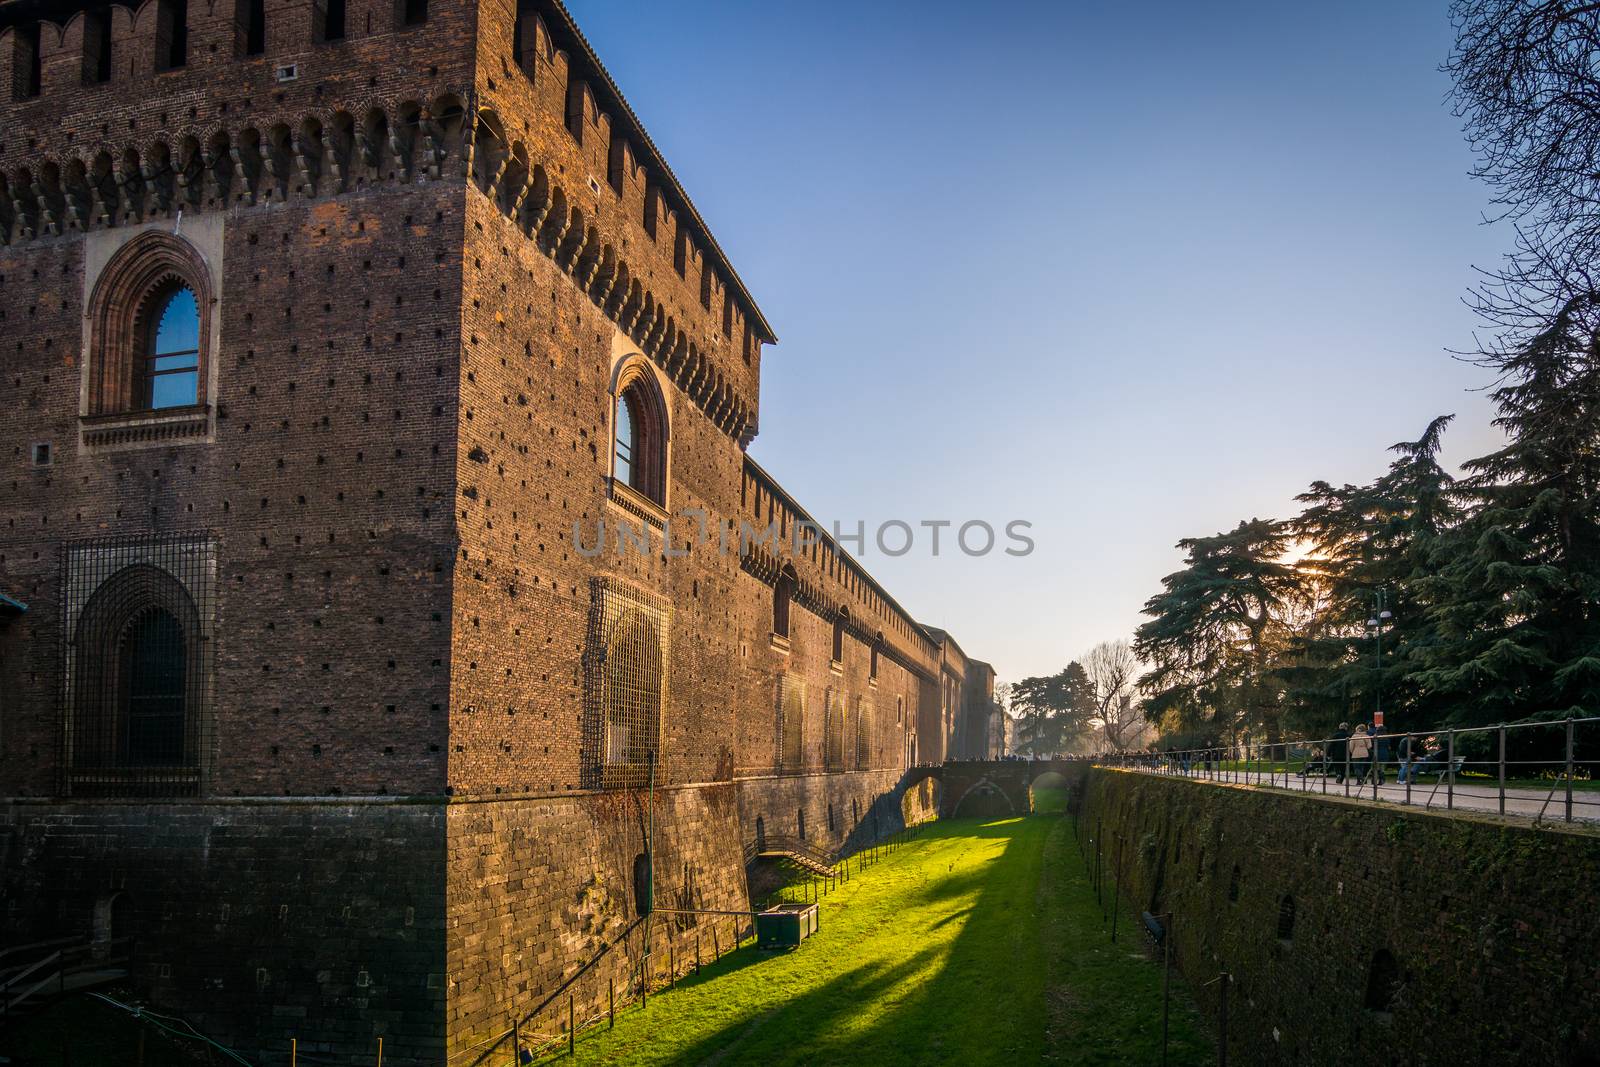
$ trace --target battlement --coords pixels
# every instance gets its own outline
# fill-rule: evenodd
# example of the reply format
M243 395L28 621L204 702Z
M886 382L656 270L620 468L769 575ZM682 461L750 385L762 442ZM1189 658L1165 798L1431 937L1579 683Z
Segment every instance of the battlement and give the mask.
M165 212L227 209L285 198L336 195L358 181L471 178L535 239L551 216L556 257L617 294L611 315L671 369L745 443L756 433L761 346L776 338L687 195L564 7L551 0L219 0L146 0L140 7L93 7L84 0L0 0L0 246L141 220ZM542 206L545 214L529 227L526 211ZM444 161L458 147L460 166Z
M470 85L474 10L459 0L268 0L148 0L136 6L91 4L85 0L3 0L0 4L0 112L7 135L0 158L38 149L61 152L74 144L127 131L148 133L262 108L324 105L349 98L353 92L424 91L435 79Z
M946 637L941 630L933 637L841 544L766 471L746 455L741 478L739 519L762 531L771 526L782 547L777 555L757 549L741 558L741 566L770 585L779 579L786 565L795 577L795 599L829 621L842 613L847 631L864 645L879 648L915 674L932 681L940 667L940 641ZM795 525L804 523L806 532L797 540ZM800 543L805 549L797 554L790 549Z

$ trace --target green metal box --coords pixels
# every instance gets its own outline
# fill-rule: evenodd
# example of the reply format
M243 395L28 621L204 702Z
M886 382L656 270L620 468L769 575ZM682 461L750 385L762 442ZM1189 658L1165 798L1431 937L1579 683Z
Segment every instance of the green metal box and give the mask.
M813 903L788 903L757 913L756 920L759 947L766 949L789 948L798 947L804 939L816 933L820 928L818 904Z

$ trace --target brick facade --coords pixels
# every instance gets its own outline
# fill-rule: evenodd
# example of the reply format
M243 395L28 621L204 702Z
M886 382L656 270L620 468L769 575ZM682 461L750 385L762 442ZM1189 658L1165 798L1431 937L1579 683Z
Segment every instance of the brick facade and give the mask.
M9 933L81 929L123 871L139 937L172 957L154 995L247 1044L279 1036L266 1000L291 1008L308 994L277 981L244 997L238 975L211 970L166 915L181 898L141 849L158 838L195 899L237 913L256 904L235 885L318 910L319 919L278 937L281 953L319 958L347 890L379 903L351 913L361 937L384 938L402 898L426 915L428 938L366 972L381 994L318 1002L297 1024L344 1050L391 1026L393 1062L476 1041L572 968L628 916L642 792L591 789L604 690L595 608L602 593L663 606L657 857L658 895L741 908L755 822L807 817L821 846L843 849L904 817L898 781L909 763L938 761L953 745L966 661L947 635L922 627L828 535L794 541L811 516L744 452L759 427L760 362L773 333L685 193L560 5L430 0L424 26L405 25L397 5L350 0L342 37L330 40L325 6L266 0L261 41L246 33L246 0L189 6L187 48L177 66L170 3L110 9L109 24L73 1L4 0L0 21L0 402L11 415L0 434L0 591L28 608L0 614L0 794L16 798L0 822ZM98 654L77 630L93 582L77 561L148 566L174 540L196 545L208 589L189 656L189 709L201 706L195 796L134 802L86 795L75 664ZM146 243L203 272L201 385L193 408L127 411L128 378L105 378L106 361L132 341L124 300L159 264L98 284ZM657 506L611 478L617 374L627 366L659 390L665 417L665 495ZM314 889L286 887L292 859L253 864L247 848L218 863L206 826L250 839L309 833L344 862ZM44 879L72 887L52 912L21 903ZM774 634L775 591L792 590L787 637ZM780 752L784 715L798 718L798 763ZM624 528L650 539L649 551L615 549ZM52 835L72 832L92 845L57 849ZM241 947L235 924L206 942Z

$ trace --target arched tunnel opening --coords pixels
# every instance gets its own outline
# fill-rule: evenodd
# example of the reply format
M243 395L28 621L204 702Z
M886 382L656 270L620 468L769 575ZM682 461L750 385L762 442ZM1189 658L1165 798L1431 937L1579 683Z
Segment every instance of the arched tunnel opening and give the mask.
M1049 813L1066 810L1069 787L1068 779L1062 774L1052 770L1044 773L1031 780L1028 787L1029 809L1035 813Z

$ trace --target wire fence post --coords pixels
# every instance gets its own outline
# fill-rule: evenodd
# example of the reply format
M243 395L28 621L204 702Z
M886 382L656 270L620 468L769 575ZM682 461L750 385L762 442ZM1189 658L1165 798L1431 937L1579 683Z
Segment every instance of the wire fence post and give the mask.
M1227 1055L1229 987L1231 983L1231 975L1227 972L1220 973L1219 1032L1218 1059L1219 1067L1226 1067L1227 1061Z
M615 984L614 977L608 979L608 1029L614 1029L615 1017Z
M1565 822L1572 822L1574 760L1575 748L1574 718L1569 714L1566 721L1566 748L1565 771L1566 786L1565 793Z
M575 1056L575 1023L574 1000L573 994L569 993L568 1002L568 1022L569 1056Z
M1505 813L1506 791L1506 745L1507 737L1505 724L1501 724L1497 729L1498 739L1498 812L1502 817Z
M1381 748L1378 737L1375 733L1370 740L1371 749L1370 753L1369 772L1372 780L1373 798L1375 802L1379 799L1379 783L1382 776L1382 765L1380 757Z
M1117 929L1120 895L1119 889L1120 871L1121 841L1119 836L1118 844L1115 856L1111 893L1113 902L1111 921L1111 943L1117 943Z
M1101 881L1100 877L1101 867L1101 843L1098 830L1095 839L1095 865L1093 878L1097 903L1104 912L1101 892Z
M1169 911L1166 916L1166 922L1163 933L1163 991L1162 1014L1162 1066L1166 1067L1168 1060L1169 1021L1171 977L1171 944L1173 924L1173 913Z
M297 1063L297 1039L291 1037L290 1042L291 1046L290 1053L290 1067L296 1067Z
M383 1039L380 1035L377 1039L377 1046L376 1063L375 1067L382 1067L383 1051Z
M1453 788L1455 781L1455 731L1452 727L1447 733L1447 762L1446 766L1447 780L1447 810L1453 810Z

